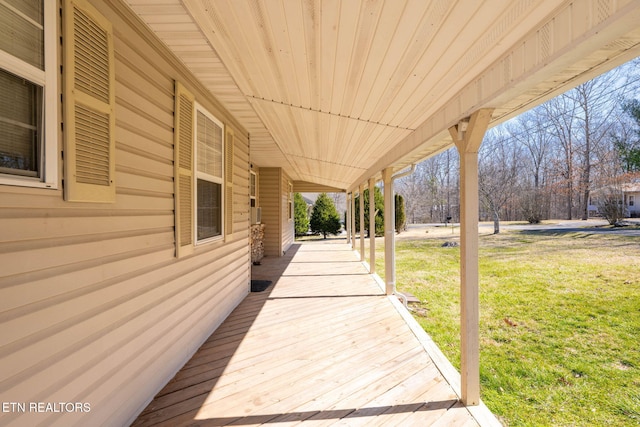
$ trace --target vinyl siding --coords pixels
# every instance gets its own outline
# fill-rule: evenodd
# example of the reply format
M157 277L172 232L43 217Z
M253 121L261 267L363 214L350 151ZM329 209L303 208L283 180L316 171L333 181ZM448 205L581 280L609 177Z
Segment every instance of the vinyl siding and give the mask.
M114 26L116 85L116 202L104 204L64 202L62 191L0 186L0 399L5 402L88 402L92 411L84 414L3 414L1 425L124 425L131 421L247 294L250 277L249 248L248 168L249 154L247 134L151 35L140 28L135 16L117 1L91 2ZM223 242L197 246L193 255L178 260L175 256L174 229L173 136L174 81L186 83L198 101L235 132L233 231Z
M293 186L293 182L286 173L283 171L281 176L282 182L281 186L282 190L281 198L282 202L282 219L281 237L282 251L286 252L294 241L294 234L295 232L293 215L289 220L289 201L293 199L293 194L289 191Z
M294 240L294 223L293 219L289 220L289 183L292 182L286 173L280 168L260 168L258 177L260 200L260 205L262 208L262 223L265 224L265 237L264 244L266 256L282 256L289 248Z
M280 168L260 168L258 177L258 181L260 198L260 205L262 209L262 223L265 224L265 231L264 242L265 256L281 256L283 251L281 238L282 232L282 209L281 205L282 183L282 174Z
M250 257L250 249L248 239L250 224L249 183L250 178L249 173L249 140L246 133L237 133L233 136L235 140L234 149L233 189L234 193L233 200L233 234L226 239L229 241L241 240L246 243L247 257L249 263Z

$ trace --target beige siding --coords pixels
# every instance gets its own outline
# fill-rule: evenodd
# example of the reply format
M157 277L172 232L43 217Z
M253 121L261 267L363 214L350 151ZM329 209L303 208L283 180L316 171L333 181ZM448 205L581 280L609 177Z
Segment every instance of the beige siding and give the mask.
M0 399L5 402L87 402L92 406L89 414L3 414L2 423L21 425L125 425L134 417L246 295L250 276L248 237L248 140L245 132L218 105L149 34L130 25L138 21L116 0L113 9L105 5L113 2L94 1L93 5L113 23L115 42L116 98L116 203L102 204L64 202L62 191L0 186ZM175 80L188 84L198 101L235 131L233 234L223 242L198 246L193 255L179 260L175 256L173 178L173 100Z
M248 242L248 238L250 223L249 190L249 139L245 133L236 132L234 138L235 138L234 153L234 171L233 182L234 186L233 207L233 233L231 236L231 241L240 239L247 242L247 258L250 258L250 250Z
M290 214L290 202L293 202L293 182L287 174L283 170L282 175L282 186L281 184L282 192L281 196L282 204L282 230L281 235L282 247L282 251L286 252L294 241L294 236L295 230L294 225L293 210Z
M259 202L262 209L262 223L265 224L265 238L264 243L266 256L282 256L288 249L294 241L294 223L293 218L289 219L289 184L293 182L281 168L260 168L258 176L259 190L260 197Z
M258 177L260 200L260 205L262 209L262 222L265 226L264 248L266 256L282 256L282 242L281 238L282 232L282 209L281 205L282 183L282 174L280 168L260 168Z

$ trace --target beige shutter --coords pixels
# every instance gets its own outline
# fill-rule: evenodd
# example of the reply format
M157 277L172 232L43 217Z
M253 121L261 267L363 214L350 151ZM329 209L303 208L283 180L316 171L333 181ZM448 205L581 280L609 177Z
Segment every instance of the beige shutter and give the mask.
M64 41L64 69L65 81L64 104L64 122L65 142L64 157L65 179L65 200L83 202L114 202L116 196L114 179L115 169L115 116L114 55L111 23L85 0L67 0L65 4Z
M225 143L225 196L224 200L225 206L224 205L225 212L225 233L228 235L233 233L233 177L234 172L233 168L234 164L234 133L232 129L227 128L226 132Z
M174 147L175 219L176 247L176 256L180 257L193 252L194 235L193 214L193 181L194 109L194 96L176 81L175 90Z

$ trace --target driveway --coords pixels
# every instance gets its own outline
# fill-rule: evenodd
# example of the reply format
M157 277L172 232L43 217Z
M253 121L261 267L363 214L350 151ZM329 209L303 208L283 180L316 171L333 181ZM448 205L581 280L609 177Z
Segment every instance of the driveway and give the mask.
M628 219L624 222L630 225L627 227L608 227L608 221L600 219L590 219L585 221L579 220L549 220L542 224L527 224L523 222L514 223L500 223L500 231L506 231L511 230L526 231L546 233L569 233L576 232L604 234L615 234L640 237L640 219ZM396 239L401 240L405 240L419 238L427 234L432 237L435 236L446 238L448 236L455 237L459 237L459 224L450 224L446 226L441 223L433 223L431 224L409 224L406 231L396 235ZM479 225L479 233L484 235L493 233L493 222L481 222Z

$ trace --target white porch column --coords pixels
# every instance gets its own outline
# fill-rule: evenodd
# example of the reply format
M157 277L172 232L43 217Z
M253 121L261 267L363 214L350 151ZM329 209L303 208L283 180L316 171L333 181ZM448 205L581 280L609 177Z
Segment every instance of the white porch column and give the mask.
M347 243L351 242L350 241L350 214L351 216L350 210L351 206L350 201L350 193L346 192L345 194L346 204L345 228Z
M364 200L363 196L364 186L362 183L359 187L359 223L360 227L359 231L360 235L360 260L363 261L365 260L365 250L364 227Z
M395 270L395 215L393 191L393 180L392 178L393 172L392 168L385 168L382 172L384 187L384 234L385 256L385 283L386 295L394 294L396 277Z
M353 250L355 250L356 246L356 237L355 216L355 196L353 192L351 194L351 245Z
M478 220L479 211L478 188L478 151L489 122L493 109L481 109L471 115L468 121L463 121L449 129L460 156L460 199L461 253L460 259L461 277L461 399L465 405L478 405L480 398L479 363L479 289L478 266Z
M369 270L370 274L375 274L375 206L374 193L375 179L371 177L368 182L369 186L369 231L370 249L369 264L370 268Z

